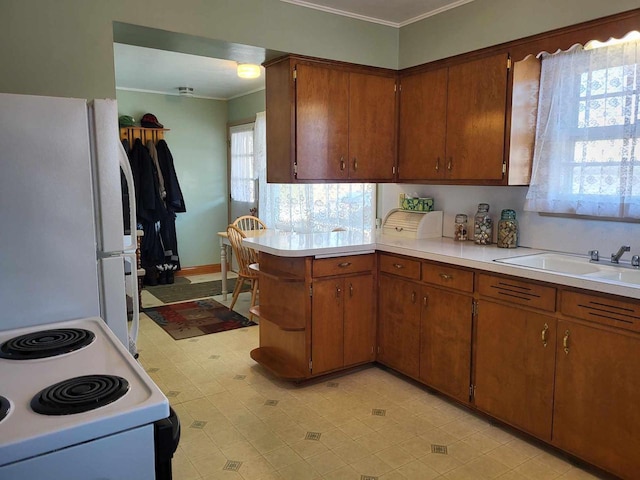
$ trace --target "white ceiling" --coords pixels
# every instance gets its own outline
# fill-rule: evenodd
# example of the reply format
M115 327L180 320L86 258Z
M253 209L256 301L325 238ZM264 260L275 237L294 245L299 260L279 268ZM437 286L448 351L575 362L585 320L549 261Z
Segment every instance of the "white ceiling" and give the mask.
M262 66L262 75L256 79L240 79L236 73L237 62L232 61L130 45L114 43L115 74L116 88L121 89L173 95L178 95L178 87L193 87L193 97L226 100L262 89L264 89L264 70Z
M238 78L236 74L236 62L203 56L161 50L121 43L114 43L115 73L116 88L120 89L174 95L178 95L178 87L192 87L194 97L226 100L264 89L264 68L260 78L248 80ZM396 27L400 27L472 1L474 0L280 0L289 3L372 22Z
M280 0L284 2L346 16L357 18L367 21L396 27L400 27L470 2L474 0Z

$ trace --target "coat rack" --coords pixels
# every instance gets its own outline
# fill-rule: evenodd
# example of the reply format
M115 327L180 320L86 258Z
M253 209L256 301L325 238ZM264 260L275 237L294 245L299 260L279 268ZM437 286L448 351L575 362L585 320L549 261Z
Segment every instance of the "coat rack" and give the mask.
M164 132L169 131L171 129L161 128L152 128L138 127L132 126L134 127L120 127L120 139L122 140L127 139L131 146L136 139L141 139L142 143L145 144L150 140L156 143L160 140L164 139Z

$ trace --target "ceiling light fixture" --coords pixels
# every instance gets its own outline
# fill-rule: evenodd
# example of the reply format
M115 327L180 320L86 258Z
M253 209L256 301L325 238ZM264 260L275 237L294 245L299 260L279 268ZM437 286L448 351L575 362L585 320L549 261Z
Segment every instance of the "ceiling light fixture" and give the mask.
M193 95L194 89L191 87L184 86L182 87L178 87L178 92L180 96L193 97Z
M242 78L251 79L260 77L261 73L260 66L255 64L242 63L238 63L237 68L237 73L238 77Z
M605 42L601 42L597 40L593 40L587 43L584 48L586 50L594 49L631 42L640 40L640 31L631 31L623 37L619 39L615 38L611 38Z

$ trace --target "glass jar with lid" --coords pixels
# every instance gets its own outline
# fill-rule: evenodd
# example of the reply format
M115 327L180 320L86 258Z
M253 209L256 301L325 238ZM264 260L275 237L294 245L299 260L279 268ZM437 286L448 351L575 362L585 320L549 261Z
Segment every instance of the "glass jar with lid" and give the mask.
M468 240L467 225L468 218L466 214L458 214L455 216L454 233L454 240L459 241L464 241Z
M511 209L504 209L501 213L501 219L498 224L498 233L497 246L501 248L516 248L518 240L518 223L515 211Z
M474 243L481 245L488 245L492 243L493 229L493 223L489 213L489 204L481 203L478 206L478 210L474 217Z

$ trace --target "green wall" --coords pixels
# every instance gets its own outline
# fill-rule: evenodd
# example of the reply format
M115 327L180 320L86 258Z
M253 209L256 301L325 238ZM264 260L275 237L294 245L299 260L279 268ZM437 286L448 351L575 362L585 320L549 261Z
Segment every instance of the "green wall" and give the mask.
M613 1L591 0L474 0L474 1L406 26L400 29L399 58L398 62L400 69L521 38L554 29L606 16L640 7L638 0L617 0Z
M176 225L178 237L178 246L182 266L186 267L221 263L217 232L225 229L227 224L227 157L226 136L227 106L225 101L212 100L117 90L117 97L119 114L132 115L138 122L145 112L153 113L164 126L171 130L164 135L174 159L174 163L188 212L177 214Z
M266 110L266 99L264 90L260 90L243 96L232 99L227 102L228 106L228 123L234 123L246 120L255 120L255 114Z
M276 0L36 0L0 0L0 63L3 71L0 77L0 92L91 98L115 98L113 47L113 21L120 22L191 35L282 51L392 68L397 67L399 33L397 29L297 6Z

